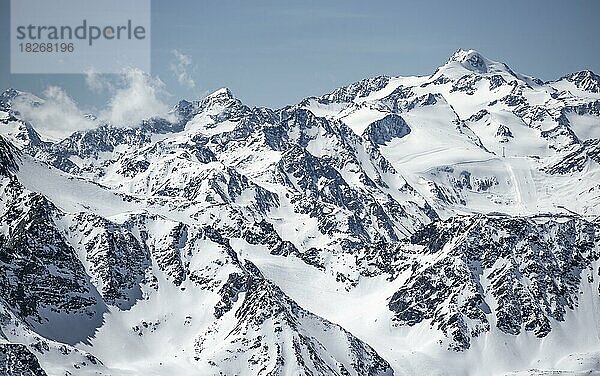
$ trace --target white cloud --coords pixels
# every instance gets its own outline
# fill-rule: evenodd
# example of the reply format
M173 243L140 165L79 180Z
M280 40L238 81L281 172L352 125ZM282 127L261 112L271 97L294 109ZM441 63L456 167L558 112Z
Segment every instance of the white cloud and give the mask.
M101 111L99 117L104 120L116 126L135 126L141 121L153 117L160 116L165 117L170 107L158 97L162 94L166 94L164 84L159 78L149 75L138 69L131 68L124 71L120 85L113 89L113 96L109 101L108 106L105 110Z
M85 77L85 81L88 88L95 92L102 92L106 90L113 91L115 88L111 81L105 78L105 76L98 74L95 68L91 67L84 71Z
M190 69L192 64L192 60L190 56L184 54L175 49L171 51L174 56L174 61L172 61L170 65L170 69L174 74L180 84L189 88L194 88L196 84L189 69Z
M74 132L91 129L97 126L97 122L87 117L78 107L74 100L66 94L62 88L55 86L50 86L43 93L44 99L39 102L35 101L29 96L18 96L13 104L13 108L20 113L23 119L30 122L42 137L51 140L59 140L67 137Z
M38 98L31 95L19 95L13 104L14 110L20 112L23 119L29 121L43 138L54 141L63 139L75 132L92 129L106 122L117 127L131 127L139 125L141 121L154 117L162 117L168 120L174 120L169 113L170 107L159 98L168 95L164 84L158 77L154 77L138 69L125 69L122 74L116 76L96 73L93 69L88 69L85 78L87 86L95 92L108 92L110 96L107 106L96 113L98 117L93 119L80 109L75 101L61 88L57 86L48 87L43 94L43 99Z

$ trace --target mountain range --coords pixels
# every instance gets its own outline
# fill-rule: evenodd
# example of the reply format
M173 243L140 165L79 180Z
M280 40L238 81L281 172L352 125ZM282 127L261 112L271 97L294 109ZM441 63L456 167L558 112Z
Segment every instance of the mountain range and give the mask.
M493 61L472 50L459 50L429 77L375 76L280 109L247 106L225 87L197 101L180 100L167 116L148 119L134 127L106 123L52 142L13 107L16 100L27 100L35 107L44 100L11 88L0 94L0 367L6 375L480 375L600 375L600 107L600 76L588 71L576 72L549 82L514 72L508 65Z

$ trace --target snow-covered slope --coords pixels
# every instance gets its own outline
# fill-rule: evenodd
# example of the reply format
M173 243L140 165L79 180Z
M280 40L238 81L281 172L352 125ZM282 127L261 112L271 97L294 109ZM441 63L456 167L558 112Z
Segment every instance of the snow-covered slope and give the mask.
M451 375L577 373L600 372L600 287L598 238L600 210L600 103L598 76L585 70L548 83L519 73L474 51L459 50L429 77L373 77L281 109L247 107L226 88L197 101L180 101L169 116L179 120L150 119L133 128L106 124L53 142L42 141L32 125L11 108L16 97L29 95L10 89L0 96L0 364L8 374L192 375Z

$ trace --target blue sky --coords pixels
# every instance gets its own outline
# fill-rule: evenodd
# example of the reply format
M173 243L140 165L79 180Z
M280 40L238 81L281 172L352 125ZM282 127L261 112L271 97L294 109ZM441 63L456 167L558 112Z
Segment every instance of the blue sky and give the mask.
M167 94L164 101L172 103L181 98L195 99L226 85L247 104L276 107L294 103L307 96L320 94L360 79L380 74L399 75L417 75L430 74L458 48L476 49L488 58L506 62L516 71L549 80L573 71L588 69L600 73L600 1L589 0L553 1L384 1L262 1L163 1L153 0L152 5L152 73L165 83ZM59 85L83 107L101 106L110 99L110 93L93 91L87 87L83 75L11 75L9 71L9 0L0 0L0 49L0 83L2 88L11 87L39 94L48 86ZM170 68L174 60L173 49L191 57L191 63L186 67L195 84L193 88L179 82Z

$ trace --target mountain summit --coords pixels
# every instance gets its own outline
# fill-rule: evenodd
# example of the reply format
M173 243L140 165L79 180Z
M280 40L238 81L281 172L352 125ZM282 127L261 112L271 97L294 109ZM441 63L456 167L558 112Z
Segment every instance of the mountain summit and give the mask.
M488 73L488 66L492 65L497 64L485 58L478 52L474 50L467 50L459 49L452 55L449 61L461 63L465 68L476 71L482 73Z

